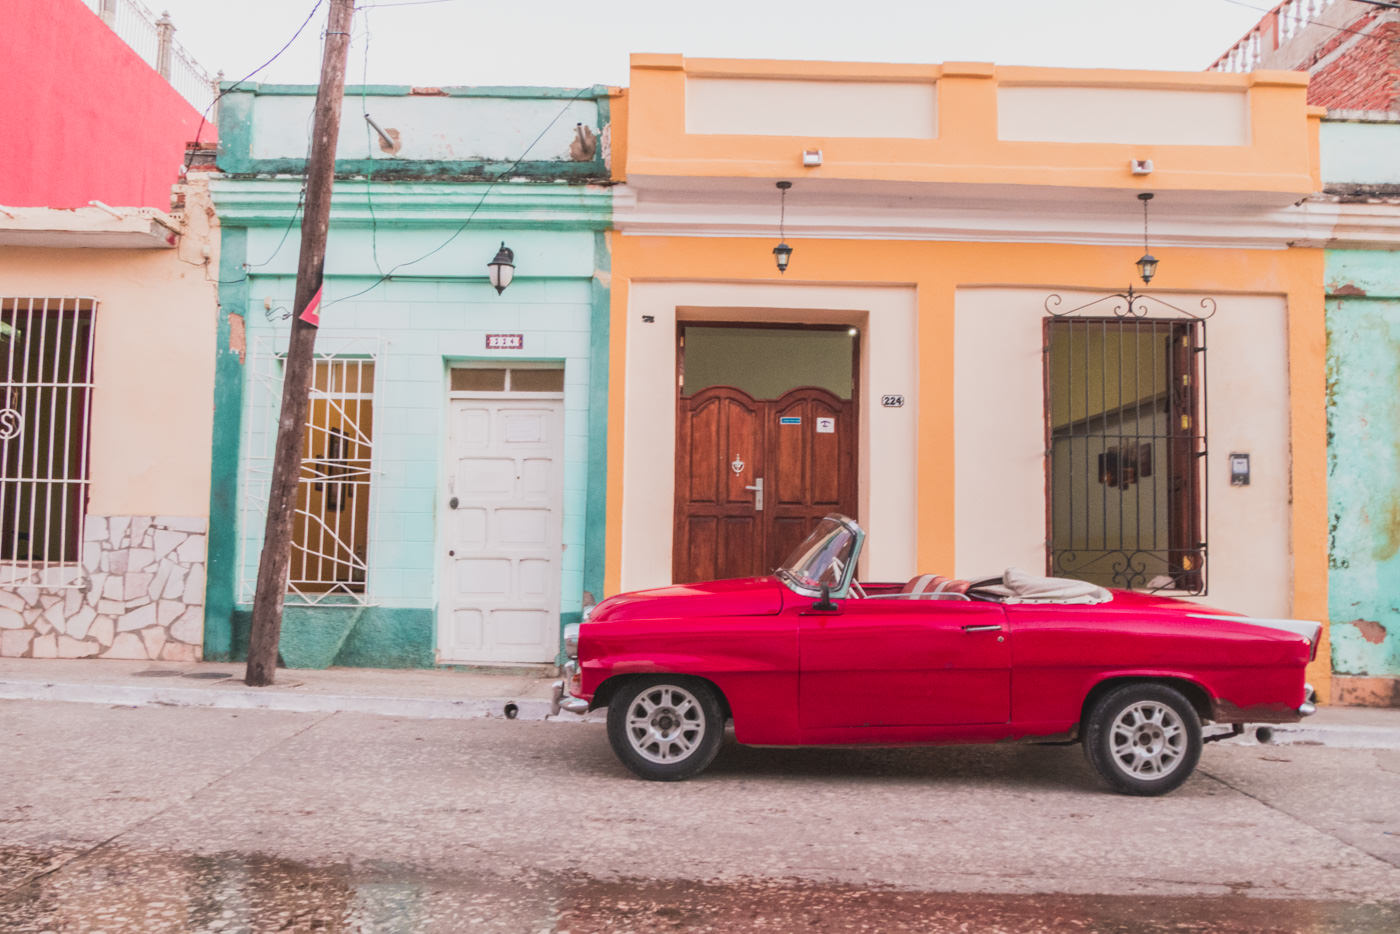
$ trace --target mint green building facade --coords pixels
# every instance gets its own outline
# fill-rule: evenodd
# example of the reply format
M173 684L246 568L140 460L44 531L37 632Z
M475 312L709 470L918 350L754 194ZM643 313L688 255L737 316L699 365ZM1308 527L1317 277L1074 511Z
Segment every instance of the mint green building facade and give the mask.
M312 398L281 654L289 667L549 663L557 658L560 626L579 617L585 592L601 594L608 327L608 89L347 88L337 162ZM222 99L218 175L211 185L222 237L205 656L217 660L243 657L261 543L278 408L299 248L299 208L314 86L246 86ZM487 281L487 265L504 245L514 252L514 279L500 295Z
M1335 702L1400 706L1400 159L1400 115L1332 113L1321 127L1321 154L1325 194L1321 203L1338 213L1326 262L1328 383L1329 606Z

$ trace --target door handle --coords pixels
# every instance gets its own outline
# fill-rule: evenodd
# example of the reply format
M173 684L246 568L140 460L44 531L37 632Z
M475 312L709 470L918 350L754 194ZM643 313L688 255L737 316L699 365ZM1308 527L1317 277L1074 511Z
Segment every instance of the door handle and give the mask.
M988 625L965 625L960 628L965 632L999 631L1003 627L999 624L990 624Z
M758 477L753 485L748 485L744 487L746 490L755 492L754 503L755 511L763 511L763 500L764 478Z

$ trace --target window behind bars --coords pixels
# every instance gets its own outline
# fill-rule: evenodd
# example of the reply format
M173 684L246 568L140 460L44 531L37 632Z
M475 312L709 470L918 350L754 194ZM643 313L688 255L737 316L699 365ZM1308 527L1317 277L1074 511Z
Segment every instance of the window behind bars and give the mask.
M1122 588L1205 593L1205 454L1204 379L1205 321L1127 317L1123 318L1059 318L1046 321L1045 352L1049 573Z
M88 448L92 374L93 318L97 302L89 298L0 297L0 586L26 585L52 587L80 586L83 580L80 566L83 524L88 492Z

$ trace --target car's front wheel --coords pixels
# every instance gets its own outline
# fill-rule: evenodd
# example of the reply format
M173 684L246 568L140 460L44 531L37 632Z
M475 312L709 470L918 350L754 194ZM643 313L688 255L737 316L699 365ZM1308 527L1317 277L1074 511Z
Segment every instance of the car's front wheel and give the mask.
M625 766L641 777L658 781L674 781L689 778L703 771L715 757L723 737L724 715L715 690L703 680L681 676L651 676L633 680L621 686L608 704L608 736L614 752Z
M1201 727L1198 715L1188 700L1179 692L1168 686L1152 683L1126 684L1108 692L1094 705L1086 719L1083 740L1086 756L1101 777L1118 792L1148 796L1165 794L1181 785L1195 769L1202 749Z

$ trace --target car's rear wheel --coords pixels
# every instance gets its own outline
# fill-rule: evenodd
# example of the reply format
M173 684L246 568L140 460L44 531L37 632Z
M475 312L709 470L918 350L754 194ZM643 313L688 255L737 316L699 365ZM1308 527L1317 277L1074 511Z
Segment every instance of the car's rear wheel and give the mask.
M621 686L608 704L608 736L614 752L625 766L641 777L658 781L674 781L689 778L703 771L713 760L723 739L724 715L715 690L703 680L681 676L649 676L633 680Z
M1113 689L1097 701L1086 719L1083 740L1086 756L1101 777L1118 792L1148 796L1164 794L1180 786L1196 768L1202 748L1201 726L1198 715L1188 700L1174 688L1154 683L1134 683Z

